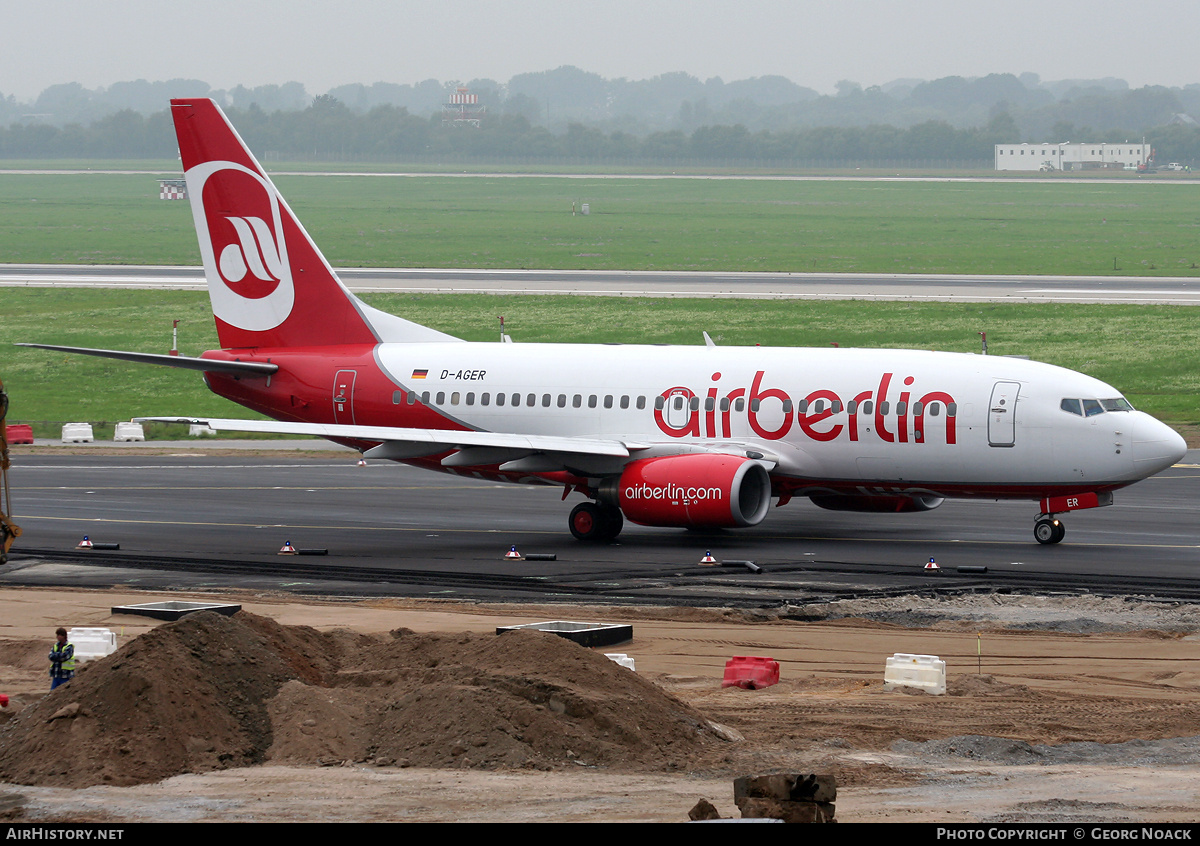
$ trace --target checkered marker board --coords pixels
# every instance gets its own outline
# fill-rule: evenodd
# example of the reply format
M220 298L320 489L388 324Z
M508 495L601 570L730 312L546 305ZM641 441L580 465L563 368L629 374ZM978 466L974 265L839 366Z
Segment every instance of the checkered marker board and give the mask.
M167 200L187 200L186 184L182 181L160 181L160 199Z

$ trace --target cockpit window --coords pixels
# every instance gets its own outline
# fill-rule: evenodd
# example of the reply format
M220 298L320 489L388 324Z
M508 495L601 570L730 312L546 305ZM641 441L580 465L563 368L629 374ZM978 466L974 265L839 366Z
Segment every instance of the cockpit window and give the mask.
M1060 402L1061 410L1077 415L1090 417L1109 412L1133 411L1132 405L1123 397L1118 397L1101 400L1089 399L1063 398Z

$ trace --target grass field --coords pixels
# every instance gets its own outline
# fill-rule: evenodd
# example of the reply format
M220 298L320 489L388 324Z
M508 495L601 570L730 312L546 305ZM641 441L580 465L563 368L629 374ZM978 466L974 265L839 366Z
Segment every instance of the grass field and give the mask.
M991 354L1021 354L1087 373L1121 388L1136 406L1179 427L1200 423L1200 315L1195 308L1163 306L1047 305L652 299L520 296L387 294L365 297L375 306L470 340L496 340L500 313L516 342L607 342L701 344L700 330L707 330L720 345L740 345L897 347L973 352L979 349L978 331L987 331ZM104 290L0 289L5 314L0 341L5 346L0 374L12 399L8 422L34 422L41 437L55 436L62 421L111 422L141 415L245 416L245 410L209 393L198 376L190 372L6 346L15 340L165 353L170 346L171 320L180 319L180 349L192 355L217 346L207 295L193 292Z
M332 263L338 266L738 271L1200 276L1200 181L1074 183L781 181L732 179L633 179L577 178L282 176L276 182ZM159 201L155 176L123 174L31 175L0 173L0 262L21 263L198 264L199 258L187 203ZM588 203L592 214L571 216L572 204Z

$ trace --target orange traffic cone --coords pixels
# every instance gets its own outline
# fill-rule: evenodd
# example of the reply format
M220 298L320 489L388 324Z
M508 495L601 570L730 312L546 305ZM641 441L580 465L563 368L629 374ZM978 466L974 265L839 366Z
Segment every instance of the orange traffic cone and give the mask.
M282 555L294 555L299 554L295 548L288 539L277 554Z

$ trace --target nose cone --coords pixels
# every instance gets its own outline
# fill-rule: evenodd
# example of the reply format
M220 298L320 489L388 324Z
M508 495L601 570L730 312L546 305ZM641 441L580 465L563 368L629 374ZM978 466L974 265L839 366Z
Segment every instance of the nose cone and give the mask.
M1187 453L1187 446L1182 436L1166 425L1155 419L1140 412L1134 412L1139 417L1132 431L1134 468L1137 478L1146 478L1167 468L1180 461Z

